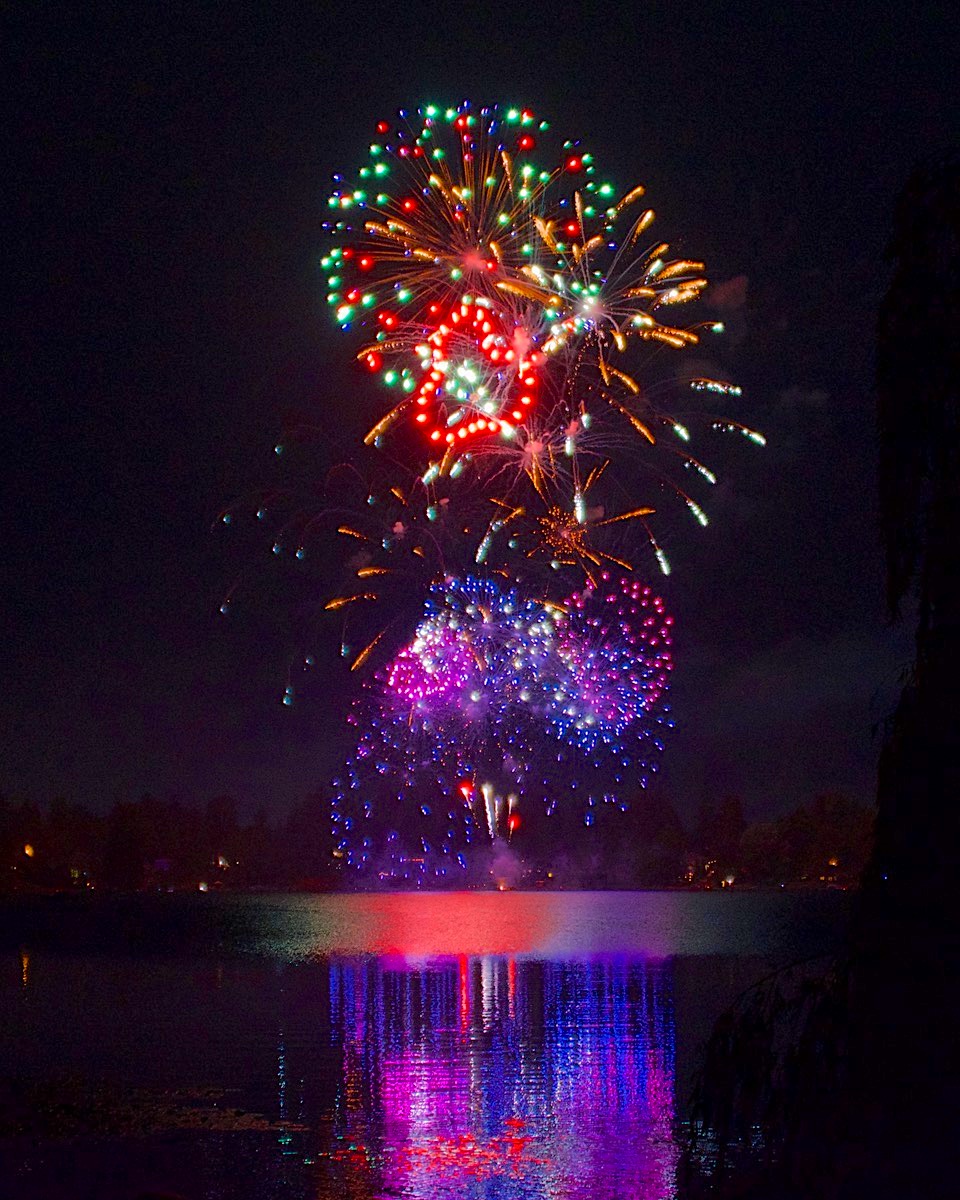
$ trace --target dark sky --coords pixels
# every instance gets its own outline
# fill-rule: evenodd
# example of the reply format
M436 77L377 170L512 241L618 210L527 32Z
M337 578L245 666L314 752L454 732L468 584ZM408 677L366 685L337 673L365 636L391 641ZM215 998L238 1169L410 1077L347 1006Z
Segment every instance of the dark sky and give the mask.
M341 727L346 684L333 625L312 639L322 683L290 709L280 704L289 664L304 642L311 577L270 559L266 546L212 527L221 508L277 475L272 448L291 411L360 435L355 398L347 341L330 327L317 266L329 173L360 162L374 121L402 106L471 99L528 104L572 136L584 136L618 184L644 181L665 233L685 256L706 258L711 280L730 284L724 364L745 389L740 416L767 432L769 447L700 446L723 476L708 531L682 520L661 527L675 571L662 589L677 617L676 730L663 763L667 789L688 811L707 796L739 793L753 812L774 811L828 788L871 799L877 746L870 727L890 709L910 639L885 627L875 508L875 438L871 381L875 311L889 275L883 256L894 199L915 160L958 141L956 10L948 3L842 5L651 3L619 5L133 5L7 4L3 118L8 307L4 352L0 793L42 799L61 793L99 806L146 789L202 799L223 790L275 810L322 782L346 743ZM240 573L246 580L228 620L217 614L222 595Z

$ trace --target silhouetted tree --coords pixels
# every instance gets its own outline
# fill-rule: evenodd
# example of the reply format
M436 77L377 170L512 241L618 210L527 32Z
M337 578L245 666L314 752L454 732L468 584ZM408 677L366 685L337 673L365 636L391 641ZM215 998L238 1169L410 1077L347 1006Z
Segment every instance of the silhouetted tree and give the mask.
M236 853L239 828L237 800L227 795L218 795L207 802L203 832L203 851L208 862L215 863L218 856L224 856L232 861Z
M916 661L912 680L905 687L881 761L876 847L870 879L902 903L950 903L960 854L960 601L960 161L954 156L916 170L898 201L889 253L895 264L893 279L880 311L877 358L881 525L886 554L888 602L895 617L908 596L917 601Z
M889 251L896 268L879 317L877 363L882 535L886 552L888 601L894 616L908 597L917 603L916 661L881 754L875 846L847 949L811 978L801 969L777 974L758 985L717 1025L708 1047L700 1099L703 1124L720 1145L707 1172L709 1195L800 1200L871 1200L888 1196L955 1197L954 1125L960 1089L951 1051L960 996L960 954L955 893L960 856L960 258L960 161L954 156L916 170L898 201ZM844 814L835 798L826 797L798 816L791 830L795 854L823 855L816 831Z
M332 886L334 878L329 798L317 791L293 807L284 828L282 840L283 859L290 873L289 878L297 882L310 882L315 886Z
M779 822L769 821L759 821L747 826L741 839L739 862L739 880L755 884L783 883L790 879L786 853Z
M143 817L139 805L127 802L117 802L107 818L105 844L101 876L106 886L122 890L134 890L140 888L144 883L147 848Z
M738 866L741 839L746 828L746 824L741 800L737 797L727 796L722 799L718 805L702 805L699 812L694 835L697 848L701 856L714 862L714 874L721 878L730 873L735 874Z
M670 800L657 791L643 793L632 805L631 837L634 842L633 867L633 882L647 887L666 886L678 883L684 875L687 855L687 835L680 817ZM622 844L623 836L621 832L619 836Z
M239 865L236 869L239 880L244 884L262 886L292 882L283 869L285 865L281 859L281 834L267 822L266 811L263 806L258 806L252 823L238 831L237 858Z

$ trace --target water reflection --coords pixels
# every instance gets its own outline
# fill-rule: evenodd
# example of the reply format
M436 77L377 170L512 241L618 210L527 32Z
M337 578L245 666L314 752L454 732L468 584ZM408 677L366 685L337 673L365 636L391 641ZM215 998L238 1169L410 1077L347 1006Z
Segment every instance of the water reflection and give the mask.
M20 1200L51 1200L70 1178L96 1200L129 1200L139 1190L205 1200L370 1200L462 1197L480 1200L653 1200L674 1195L671 1124L688 1113L690 1083L702 1045L721 1010L777 961L810 957L833 945L844 923L843 896L675 893L505 894L357 896L47 897L0 906L0 1080L23 1080L25 1137L0 1137L0 1178Z
M674 1024L668 973L665 964L623 957L561 962L478 956L410 967L380 959L335 961L330 968L331 1037L340 1055L340 1072L329 1149L321 1154L321 1196L373 1196L510 1198L587 1197L614 1200L652 1200L673 1195Z

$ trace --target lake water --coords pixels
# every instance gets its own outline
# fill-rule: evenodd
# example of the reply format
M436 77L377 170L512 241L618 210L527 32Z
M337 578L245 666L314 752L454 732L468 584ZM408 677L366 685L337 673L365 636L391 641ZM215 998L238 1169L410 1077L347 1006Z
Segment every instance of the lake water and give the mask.
M675 1195L676 1132L684 1117L701 1046L720 1010L774 966L833 950L846 923L850 897L835 893L613 893L609 892L328 896L69 896L8 900L0 904L0 1196L126 1200L153 1189L193 1200L385 1200L389 1197L479 1200L657 1200Z

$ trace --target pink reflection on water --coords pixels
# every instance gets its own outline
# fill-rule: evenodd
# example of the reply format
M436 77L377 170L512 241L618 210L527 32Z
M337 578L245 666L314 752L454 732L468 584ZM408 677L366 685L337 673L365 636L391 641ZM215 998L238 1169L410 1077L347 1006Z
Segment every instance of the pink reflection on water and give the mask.
M374 1194L437 1200L447 1197L517 1200L563 1197L573 1200L657 1200L674 1195L674 1036L668 976L663 964L628 958L535 962L490 956L466 956L425 966L393 969L376 960L334 964L331 979L334 1030L342 1042L343 1081L339 1136L342 1143L363 1148L363 1171Z
M593 955L627 955L660 958L674 952L691 921L688 896L680 893L652 893L447 892L441 893L376 893L312 897L303 911L305 937L310 938L313 955L377 954L405 962L446 957L495 955L560 959Z

